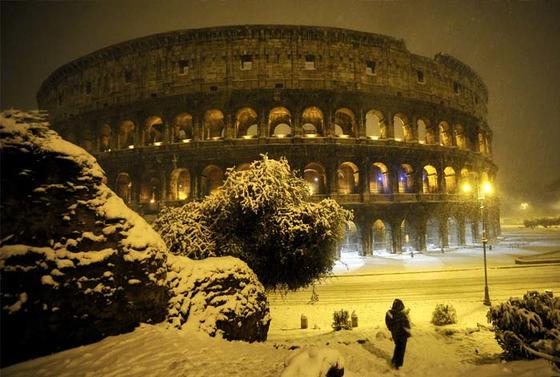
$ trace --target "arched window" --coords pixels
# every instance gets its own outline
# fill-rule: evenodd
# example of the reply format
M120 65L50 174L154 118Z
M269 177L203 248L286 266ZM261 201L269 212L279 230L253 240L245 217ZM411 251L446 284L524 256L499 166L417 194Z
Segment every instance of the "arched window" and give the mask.
M366 113L365 119L366 123L366 137L374 140L381 139L385 139L387 136L387 131L383 115L380 111L375 110L371 110Z
M455 217L449 217L447 220L448 242L448 246L455 247L455 246L459 246L460 242L459 237L459 224Z
M390 192L389 175L388 169L386 165L380 162L374 162L370 167L370 193L384 194Z
M354 113L350 109L346 108L340 108L335 113L335 135L339 137L356 137L356 119Z
M473 180L471 179L471 175L468 169L466 168L462 168L464 169L461 169L459 186L462 193L468 195L469 195L473 194L474 184Z
M454 129L456 144L458 148L462 150L466 150L468 149L468 145L467 138L465 134L463 126L460 125L460 124L456 124Z
M403 219L401 223L401 227L402 247L404 251L408 252L412 251L416 249L416 243L417 233L415 229L412 225L407 219Z
M142 178L140 188L140 202L154 204L160 200L161 190L161 183L158 172L153 170L146 172Z
M441 240L440 227L439 223L436 218L430 217L426 224L426 245L428 250L432 250L441 249Z
M402 164L399 169L398 180L398 193L412 193L414 189L414 185L413 170L412 166L408 164Z
M304 179L307 183L309 188L312 195L319 194L325 194L326 190L326 176L324 168L320 164L316 163L310 163L305 167L304 172Z
M357 225L352 221L348 221L345 226L345 235L343 240L339 244L339 252L342 259L346 256L350 256L353 254L363 255L362 245L361 240L360 231Z
M438 193L438 180L437 171L434 167L430 165L426 165L423 169L423 173L422 177L423 181L423 193Z
M426 120L422 119L418 119L417 122L417 135L418 143L423 144L430 144L428 141L428 128L426 122ZM432 135L431 134L433 140L433 133Z
M444 175L445 193L451 194L456 193L457 185L456 181L456 177L455 170L451 167L449 166L444 169Z
M236 124L235 122L236 136L238 138L252 138L258 136L257 114L252 108L246 107L237 111L236 116Z
M213 109L205 112L204 116L203 131L203 139L208 140L217 140L223 138L225 130L224 116L221 110Z
M372 227L372 231L373 251L381 251L392 252L392 244L391 229L389 224L387 224L380 219L376 219L373 223Z
M193 119L191 114L187 113L181 113L175 117L173 125L173 138L174 142L187 142L193 139Z
M396 141L403 141L410 142L413 137L410 126L409 126L407 117L402 114L396 114L393 118L394 137Z
M152 116L147 119L144 126L144 145L157 145L163 141L164 131L164 126L163 122L161 118L157 116Z
M135 125L131 120L126 120L120 123L119 128L118 144L119 149L130 148L134 148L134 141Z
M190 196L190 189L191 183L190 174L188 170L184 168L179 168L172 171L170 182L170 200L187 200Z
M109 151L111 147L111 142L112 130L110 125L108 124L104 124L101 126L100 133L99 143L100 145L100 149L102 152L107 151Z
M439 131L440 145L445 146L450 146L452 145L452 141L451 136L450 127L448 123L444 121L441 121L439 125Z
M269 130L269 134L273 136L281 138L284 137L292 137L292 129L291 114L289 110L283 107L276 107L271 110L269 114L268 124Z
M310 137L317 136L324 136L324 119L322 111L317 107L308 107L303 111L302 116L302 128L304 136Z
M223 182L223 171L218 167L214 165L209 165L203 170L202 175L202 191L205 195L209 195L220 188Z
M356 165L351 162L343 162L339 167L337 173L337 190L338 194L353 194L358 193L359 175L359 171Z
M125 203L130 203L131 199L132 182L128 173L121 172L117 177L116 182L116 187L117 195L122 198Z

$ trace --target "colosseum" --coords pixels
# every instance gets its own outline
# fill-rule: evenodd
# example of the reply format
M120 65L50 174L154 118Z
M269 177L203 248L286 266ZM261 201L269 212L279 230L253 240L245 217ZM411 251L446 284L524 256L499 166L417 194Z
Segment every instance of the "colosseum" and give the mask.
M308 183L315 201L329 196L354 212L354 222L349 224L346 239L341 243L341 252L366 254L447 248L480 242L483 222L491 239L500 232L498 199L480 194L495 180L497 168L492 159L492 133L487 122L488 91L482 80L470 67L450 55L439 53L433 59L408 52L403 40L377 34L327 27L264 25L247 25L184 30L148 36L103 48L60 67L44 81L37 95L39 107L48 110L52 126L64 137L94 154L106 171L110 186L133 208L148 217L165 205L175 205L204 197L221 185L227 167L242 169L265 152L274 159L284 156Z

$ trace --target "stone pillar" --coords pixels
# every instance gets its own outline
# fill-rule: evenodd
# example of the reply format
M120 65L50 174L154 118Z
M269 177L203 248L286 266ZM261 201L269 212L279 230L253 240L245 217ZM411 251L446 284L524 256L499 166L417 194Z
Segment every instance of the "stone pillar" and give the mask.
M365 197L366 198L367 198L369 194L369 158L362 158L359 169L360 171L359 175L360 185L360 192L362 199L363 202Z
M337 170L338 166L336 161L335 161L328 163L328 164L326 168L327 182L327 194L330 195L336 195L338 191L337 190Z
M193 114L193 141L198 141L203 139L203 132L200 113L199 115L198 111L197 113Z
M293 112L291 121L293 129L293 136L298 137L302 137L303 133L301 121L301 111L302 110L298 109Z
M368 217L364 214L356 218L357 225L358 225L361 236L362 247L362 251L365 256L369 256L373 255L373 247L372 238L371 225L368 220Z
M233 120L232 113L228 110L226 114L224 117L224 139L231 139L237 137L235 127Z
M387 139L394 140L394 126L393 117L389 116L385 113L383 115L385 119L386 131L386 135Z
M465 218L461 216L461 217L458 218L459 234L459 245L465 245L466 243L466 239L465 222Z
M402 237L400 224L397 219L397 221L392 221L391 224L392 247L392 252L395 253L399 253L399 255L402 251Z
M258 124L259 129L258 134L259 138L268 137L269 137L268 123L267 121L266 110L263 108L261 111L259 122L259 126Z
M444 248L449 247L448 236L448 224L447 217L444 217L440 216L439 219L440 242L441 247Z
M365 116L364 111L362 107L361 106L358 110L357 119L357 134L356 136L360 138L365 138L366 136L366 131Z
M415 224L416 228L416 249L420 251L426 251L427 248L426 243L427 232L426 227L426 221L424 218L420 218Z

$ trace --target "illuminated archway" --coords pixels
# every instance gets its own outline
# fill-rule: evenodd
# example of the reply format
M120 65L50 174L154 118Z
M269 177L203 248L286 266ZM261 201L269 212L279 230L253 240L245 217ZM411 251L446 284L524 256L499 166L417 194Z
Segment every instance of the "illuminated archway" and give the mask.
M186 142L192 140L193 136L193 119L191 114L187 113L181 113L175 117L173 125L173 138L175 142Z
M423 169L422 180L423 185L422 186L422 192L426 194L427 193L436 193L439 191L438 186L438 178L437 171L434 167L430 165L426 165Z
M354 114L351 109L345 108L339 108L335 113L335 135L339 137L356 137L356 119Z
M121 122L119 126L118 147L119 149L130 148L134 147L134 141L135 125L131 120L126 120Z
M222 169L214 165L209 165L203 170L202 175L202 191L204 195L209 195L214 192L220 188L223 182L224 175Z
M449 166L444 169L444 177L445 193L451 194L456 193L457 188L456 175L455 170L451 167Z
M359 171L357 167L354 163L350 162L343 162L339 167L337 173L337 190L338 194L353 194L358 193L359 181Z
M171 200L187 200L190 196L191 181L190 174L188 170L184 168L179 168L172 171L170 182L170 191L169 195Z
M339 244L339 251L340 255L345 254L357 253L362 256L364 252L362 249L361 235L359 227L352 221L348 221L345 226L345 234L343 239Z
M389 173L388 169L386 165L380 162L374 162L370 167L370 180L369 185L370 193L384 194L390 192Z
M402 164L399 169L398 176L398 193L412 193L414 190L414 186L413 169L411 165L407 164Z
M276 107L271 110L269 114L268 122L269 134L276 137L288 137L292 136L292 127L291 114L289 110L284 107Z
M148 203L152 204L157 202L160 200L161 190L161 181L158 173L154 170L150 170L144 174L141 181L140 190L140 199L139 197L141 203Z
M313 136L315 135L320 136L324 136L324 117L322 111L317 107L308 107L303 111L302 116L302 128L304 136Z
M426 246L428 250L432 250L441 249L441 240L440 225L436 218L430 217L426 224Z
M119 197L122 198L125 203L130 203L131 199L132 199L131 195L132 191L132 183L129 174L121 171L117 177L116 182L116 192Z
M449 217L447 220L448 242L448 246L452 247L459 246L460 242L459 237L459 224L455 217Z
M459 124L455 124L454 131L456 143L457 147L462 150L466 150L469 149L468 146L468 140L465 134L465 132L463 126Z
M401 223L402 248L402 250L408 252L412 251L416 249L415 241L417 237L417 233L415 228L412 225L407 219L403 219Z
M444 121L443 121L439 123L439 131L440 145L445 146L451 146L452 144L451 132L450 127L448 123Z
M401 141L410 142L413 137L411 129L408 123L408 119L405 115L401 114L395 114L393 118L394 137L396 141Z
M164 130L164 126L163 122L161 118L157 116L151 116L145 121L144 128L144 145L153 145L157 143L161 143L163 140Z
M380 111L376 110L371 110L366 113L365 119L366 129L366 137L374 140L381 139L385 139L387 136L387 131L386 126L383 115Z
M387 224L380 219L376 219L372 225L372 231L373 251L381 251L392 252L392 244L391 229L389 224Z
M203 138L206 140L216 140L222 138L224 135L225 129L224 116L222 111L217 109L212 109L205 112L204 116L203 129Z
M326 190L326 175L323 166L317 163L309 163L304 169L304 179L307 183L309 188L312 195L319 194L325 194Z
M258 136L258 127L257 120L258 122L257 114L252 108L246 107L237 111L236 116L235 129L237 138L252 138Z

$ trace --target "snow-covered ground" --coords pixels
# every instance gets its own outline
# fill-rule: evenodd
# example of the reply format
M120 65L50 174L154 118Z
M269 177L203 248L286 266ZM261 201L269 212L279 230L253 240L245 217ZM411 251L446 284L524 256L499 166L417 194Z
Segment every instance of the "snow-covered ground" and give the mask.
M344 359L345 376L560 376L544 360L510 362L506 363L499 360L500 349L486 325L487 306L482 305L482 252L480 248L466 248L422 255L379 255L363 259L354 257L350 264L337 266L337 275L315 286L320 300L310 305L311 288L282 296L278 294L270 295L272 319L268 342L259 343L228 342L199 333L168 328L164 325L143 325L132 333L107 338L100 342L14 365L1 371L2 376L258 376L279 376L284 368L284 361L301 347L316 347L338 350ZM552 289L556 295L560 294L560 264L536 265L515 265L515 259L560 250L560 230L530 230L509 228L503 230L505 235L488 255L490 296L495 304L514 294L520 296L528 289ZM413 334L408 343L404 367L397 372L389 367L393 344L383 322L385 313L396 296L403 299L410 312ZM451 303L457 310L458 324L437 328L429 322L436 303ZM333 311L342 308L357 313L360 326L350 331L333 332L330 328ZM301 313L308 317L309 329L299 329Z

